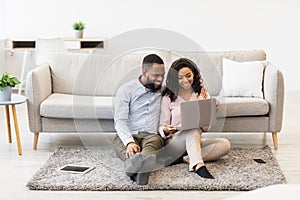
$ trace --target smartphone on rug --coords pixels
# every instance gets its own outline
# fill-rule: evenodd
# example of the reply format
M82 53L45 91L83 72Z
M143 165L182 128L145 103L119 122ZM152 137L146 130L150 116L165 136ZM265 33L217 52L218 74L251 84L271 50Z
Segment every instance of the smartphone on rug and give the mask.
M267 162L261 159L253 159L256 163L265 164Z
M90 171L95 168L95 167L83 165L73 164L69 164L65 165L63 167L59 168L59 171L64 172L74 173L79 174L84 174Z

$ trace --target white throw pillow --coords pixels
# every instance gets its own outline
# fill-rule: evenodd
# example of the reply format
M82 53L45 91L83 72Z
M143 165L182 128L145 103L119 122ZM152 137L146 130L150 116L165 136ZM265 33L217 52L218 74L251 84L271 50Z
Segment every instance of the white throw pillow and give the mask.
M263 98L262 86L263 74L264 66L263 61L239 62L234 61L223 58L223 73L222 88L221 95L224 96L254 97Z

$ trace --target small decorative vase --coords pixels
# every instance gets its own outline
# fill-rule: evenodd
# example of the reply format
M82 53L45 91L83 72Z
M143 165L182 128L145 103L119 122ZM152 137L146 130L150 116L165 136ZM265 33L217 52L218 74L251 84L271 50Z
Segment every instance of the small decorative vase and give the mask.
M0 89L0 101L10 101L11 99L12 92L12 88L9 86L8 86L4 88L5 89L1 91Z
M83 30L75 30L75 34L76 38L80 39L83 38Z

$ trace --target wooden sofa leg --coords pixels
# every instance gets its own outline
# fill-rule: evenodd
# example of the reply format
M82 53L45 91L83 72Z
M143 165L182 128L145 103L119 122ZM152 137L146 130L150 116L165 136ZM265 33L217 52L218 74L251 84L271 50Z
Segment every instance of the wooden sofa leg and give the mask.
M38 139L39 135L39 132L35 132L34 135L34 140L33 149L36 150L37 148Z
M278 148L278 143L277 132L272 132L272 136L273 140L274 148L276 151Z

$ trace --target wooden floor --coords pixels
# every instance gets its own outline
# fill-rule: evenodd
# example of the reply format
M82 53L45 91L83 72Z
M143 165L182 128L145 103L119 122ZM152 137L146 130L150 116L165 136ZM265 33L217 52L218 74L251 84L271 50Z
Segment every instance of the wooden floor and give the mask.
M74 200L81 199L179 199L186 199L187 197L191 199L223 199L230 198L245 192L225 191L218 191L214 192L204 191L151 191L129 192L110 191L108 192L64 192L42 191L31 191L26 188L26 183L31 176L44 164L54 150L60 146L75 146L84 144L91 145L106 146L111 145L109 140L113 134L108 134L104 135L100 134L51 134L45 133L40 135L38 147L38 150L32 150L33 134L29 132L28 125L26 104L16 106L17 110L23 151L23 156L18 156L14 128L12 128L13 134L13 143L9 145L8 141L5 117L5 111L3 106L0 107L0 199L6 200L27 199L33 200L62 199L66 200L70 199ZM299 168L300 164L300 100L300 93L287 93L285 98L284 125L282 131L278 134L279 144L279 149L274 153L289 184L300 184L300 172ZM265 134L261 133L227 133L222 135L230 140L233 146L247 146L251 144L261 146L267 144L273 147L272 138L270 133Z

